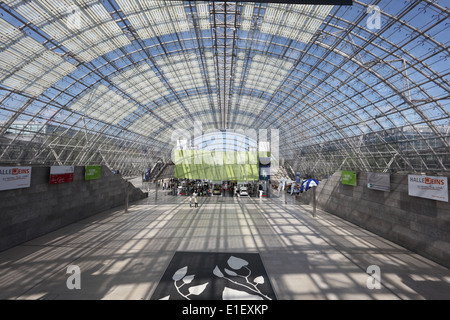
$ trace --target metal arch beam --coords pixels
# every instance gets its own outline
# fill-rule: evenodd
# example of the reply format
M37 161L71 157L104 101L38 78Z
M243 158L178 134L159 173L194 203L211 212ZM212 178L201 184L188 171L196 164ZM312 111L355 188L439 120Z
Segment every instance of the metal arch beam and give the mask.
M375 74L378 78L382 79L386 85L387 85L395 92L400 96L405 99L403 95L395 86L372 70L371 73ZM367 67L362 64L358 60L353 57L346 57L350 59L355 63L360 65L360 67L367 68ZM439 158L431 147L431 146L428 145L430 150L433 152L437 159L439 159ZM418 131L418 133L422 138L425 142L427 140ZM445 171L445 167L441 161L439 160L440 164ZM426 164L423 160L424 159L421 160L424 166L426 166ZM415 150L418 156L420 156L420 153L416 150ZM375 116L370 120L376 120ZM345 55L345 52L340 54ZM410 124L412 126L413 126L411 122Z
M209 75L206 65L204 57L205 49L206 46L204 45L203 38L199 36L201 32L199 29L198 20L199 20L198 11L197 16L193 19L194 31L196 35L196 40L198 45L198 49L200 53L200 58L202 67L205 74L204 80L207 86L207 90L209 95L210 107L212 111L213 117L215 120L215 125L218 129L219 125L219 121L217 119L217 112L215 109L214 104L212 100L212 90L210 82ZM192 13L194 12L192 5L192 1L189 1L189 6Z
M103 78L98 79L96 83L99 83L105 79L112 75L111 74L115 74L116 72L120 72L121 70L125 70L135 62L131 61L132 63L129 64L123 67L122 68L112 72L112 73L108 75L104 75ZM118 60L128 56L128 54L124 54L123 56L119 56L114 60ZM84 91L88 89L87 87L86 89L82 91L77 95L79 95L83 94ZM98 67L97 66L97 70L101 69L102 66ZM189 116L190 116L190 113L188 112L185 113ZM177 99L180 99L178 95L176 95ZM145 58L140 61L144 61L146 60ZM73 99L76 99L76 96L74 96ZM105 65L109 65L107 62ZM88 74L84 75L86 76L90 75ZM167 126L167 123L166 122L162 122L165 123ZM120 91L123 93L121 89ZM128 97L128 93L126 96ZM141 50L145 51L144 49ZM70 102L71 101L67 102L70 103ZM182 103L179 104L182 105Z
M133 140L133 137L138 137L139 135L130 134L126 132L126 129L120 129L120 127L116 128L116 127L109 124L105 124L104 126L98 126L98 128L90 129L92 133L97 133L106 135L105 142L104 146L108 148L113 148L113 144L109 145L106 142L110 142L114 143L114 137L117 137L117 139L127 139L127 141ZM355 134L356 130L357 131L361 129L355 126L355 129L351 128L353 124L350 118L345 122L349 122L348 126L350 131L348 132L354 132L349 135L343 137L350 143L355 143L355 147L361 146L356 141L350 137ZM335 139L339 139L342 131L341 128L332 130L331 127L328 129L323 126L320 130L328 135L327 137L335 136ZM81 146L83 146L83 142L74 138L72 141L66 144L66 150L73 152L74 148ZM363 123L368 120L372 120L377 121L376 116L372 115L365 109L363 104L356 103L356 105L360 106L364 112L367 112L368 119L364 119L359 122ZM326 114L327 107L323 108L309 108L313 111L318 114L321 118L325 119L322 114ZM127 150L127 147L130 151L132 146L137 147L143 142L132 142L128 145L124 144L119 147L123 150ZM342 93L344 97L345 97L351 101L355 99L359 95L363 96L361 92L356 92L353 96ZM279 116L276 112L277 116L273 124L279 125L283 119L288 119L284 116ZM152 145L153 148L158 148L163 147L164 142L160 141L155 141ZM287 107L283 108L288 112L284 115L292 114L291 115L298 111L294 107L291 113L291 108ZM328 115L326 115L336 123L338 123L340 118L341 117L337 117ZM274 104L267 103L268 110L272 110L277 111ZM81 127L79 122L75 122L70 128L77 129ZM400 109L398 106L394 106L400 115L404 115L404 110ZM122 56L117 59L124 58L126 59L129 58L131 54L127 52ZM233 116L237 116L241 113L236 112L232 112L232 110L228 110L228 112L233 114ZM34 119L38 117L38 113L30 116ZM340 110L345 110L345 105L339 106ZM184 97L178 93L175 93L177 98ZM109 65L111 64L113 66L112 60L111 60L105 64ZM435 124L432 122L437 120L435 119L431 120L429 118L430 124ZM322 147L315 147L314 149L320 151ZM372 102L375 100L371 97L368 102ZM319 66L315 71L323 70ZM318 101L316 97L313 97L310 99ZM225 34L221 34L220 37L227 37ZM81 161L78 159L82 159L80 154L80 158L76 158L76 161ZM164 41L161 45L164 45L168 42ZM105 74L98 69L99 72L105 76ZM426 141L425 137L422 136L423 140ZM64 110L59 105L60 110ZM392 120L387 117L389 122ZM419 122L413 122L414 125ZM231 81L230 83L229 88L231 88ZM416 152L419 157L420 153ZM286 89L286 93L290 91ZM216 113L212 113L213 117ZM323 141L327 141L328 137ZM384 79L386 77L381 75ZM322 78L319 76L315 78ZM332 76L329 78L331 79L334 77ZM93 119L93 121L99 121L94 119ZM322 141L317 139L316 139L316 141ZM181 42L185 41L184 38ZM318 89L322 92L321 88ZM231 67L233 64L231 61ZM328 73L325 71L325 75ZM326 82L322 82L323 85ZM289 103L293 103L290 100ZM151 139L148 136L147 139ZM350 22L353 24L355 22ZM139 137L140 139L144 137ZM195 94L198 95L198 92ZM108 0L110 3L112 2ZM225 20L225 24L227 23ZM381 35L379 38L381 39ZM208 84L208 80L206 83ZM421 81L421 85L423 84ZM409 108L405 110L409 110ZM87 156L87 152L85 155ZM351 33L350 32L349 37ZM191 38L194 39L194 37ZM227 43L224 44L227 45ZM191 114L191 112L188 113ZM236 19L236 14L235 17ZM329 120L324 120L327 121ZM395 123L394 126L395 128Z
M18 117L22 115L25 110L29 107L34 100L34 98L30 98L11 116L5 124L3 128L1 128L0 132L0 136L3 136L7 129L16 121ZM19 133L9 144L3 151L0 155L0 159L4 157L7 152L8 152L10 147L14 145L15 141L19 138Z
M437 133L437 132L438 131L434 132ZM436 135L439 136L439 134ZM398 91L397 89L396 91Z
M340 42L344 41L345 36L340 38L338 38L339 41L334 44L331 48L328 48L326 55L321 57L316 57L318 58L315 66L313 66L313 70L316 70L319 64L320 64L324 61L330 51L337 52L335 51ZM315 85L315 87L311 89L308 93L308 94L312 92L314 88L315 89L318 88L327 78L333 75L333 73L337 71L339 67L335 65L335 69L331 72L327 73L327 77L325 78L319 79L319 83ZM299 58L297 63L294 68L295 68L305 55L313 55L307 51L312 47L312 46L314 42L311 42L307 48L303 51L301 56ZM346 31L348 35L351 31L351 29ZM353 28L357 27L355 25L351 25L352 29ZM341 63L341 66L346 63L346 61L345 61Z
M312 105L308 103L309 108L313 110L314 113L318 113L316 114L319 115L324 118L327 123L330 123L331 126L334 127L336 132L340 134L342 138L347 139L353 136L356 136L354 132L351 136L345 135L347 134L343 135L341 126L340 126L336 124L335 123L334 119L329 117L325 115L325 110L323 111L316 108ZM289 122L286 119L282 121L282 125ZM297 115L303 112L299 110L297 114ZM285 119L284 115L285 115L287 111L282 115ZM353 125L354 124L348 124L349 127ZM360 119L358 119L362 122L364 120ZM322 100L324 96L319 100ZM344 111L348 111L350 110L346 110ZM339 139L339 137L336 138Z
M71 126L66 130L71 130L77 123L76 121L72 126ZM64 109L60 106L55 106L57 107L61 110L62 110ZM20 114L17 111L16 115ZM62 121L61 124L66 122L64 121ZM70 146L70 143L68 143L67 146ZM36 154L37 157L40 154ZM5 152L7 151L9 150L5 150ZM52 103L51 100L50 103ZM71 115L67 116L70 117L70 116ZM32 116L33 118L35 117L33 116ZM51 120L50 118L49 121ZM96 121L98 121L97 119ZM51 138L50 136L49 138ZM72 112L73 114L73 111Z
M308 52L313 46L316 40L317 40L318 34L316 34L310 41L307 45L306 47L298 58L292 69L293 71L297 66L303 59L306 54L310 54ZM361 17L355 22L356 23L351 25L351 29L346 31L348 32L347 33L351 31L352 29L356 27L356 24L360 22L363 18ZM330 54L328 52L325 57L321 57L322 61ZM255 120L254 124L256 124L259 119L259 117ZM316 65L315 70L320 62L317 62ZM338 43L336 43L333 47L337 47ZM339 38L340 42L344 38ZM327 22L325 27L330 24ZM264 121L264 118L261 120ZM290 75L291 74L287 75L290 76Z
M332 111L330 110L334 107L340 106L338 105L343 103L342 101L337 104L332 103L332 107L326 110L325 108L324 111L316 110L316 112L321 113L323 113L327 111ZM321 95L323 96L314 103L317 103L324 99L328 99L325 95ZM353 110L347 110L343 109L342 113L345 114L346 112L350 112ZM365 123L365 121L361 118L359 118L359 123ZM348 127L356 125L355 123L350 123L347 125ZM361 110L367 113L367 111L363 108L365 107L360 107L360 111ZM372 117L369 113L368 115L373 118L371 120L377 121L376 117ZM385 142L386 143L383 138L379 136L379 139ZM402 157L407 163L407 159L402 156ZM301 112L302 111L299 111L296 116L298 116ZM289 119L286 119L285 122L289 122ZM358 110L354 110L356 115ZM378 135L375 131L374 133L378 136ZM336 124L332 126L336 127ZM335 131L339 132L339 129ZM363 134L362 130L360 134ZM354 99L350 97L350 99L352 99L353 100ZM334 112L333 115L334 117ZM338 126L341 127L343 126Z

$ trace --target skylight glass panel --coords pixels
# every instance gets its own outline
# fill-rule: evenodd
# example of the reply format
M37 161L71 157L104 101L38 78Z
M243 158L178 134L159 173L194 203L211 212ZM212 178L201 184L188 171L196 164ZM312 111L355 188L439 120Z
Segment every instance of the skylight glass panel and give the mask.
M234 95L231 100L231 104L232 104L234 110L239 110L237 111L240 112L251 113L255 115L259 115L262 111L266 105L267 101L262 99L249 96L242 96L238 102L238 100L235 95ZM238 113L237 118L241 120L235 120L241 123L242 119L239 118L243 115L242 114Z
M258 54L253 57L249 70L248 75L245 79L245 86L250 89L265 91L270 94L275 92L275 91L280 85L294 64L289 61L265 55ZM235 79L235 85L238 85L237 79ZM238 61L237 67L239 67L239 59Z
M196 121L200 121L202 124L203 125L207 125L209 126L214 123L214 118L213 120L212 114L204 114L202 115L196 116L195 119Z
M178 129L185 130L186 130L187 134L189 134L193 133L193 125L194 125L191 119L186 116L186 117L179 116L173 125L164 129L156 136L155 137L165 145L171 145L169 144L176 142L171 139L175 138L173 136L174 133L180 133L174 130Z
M189 111L189 112L193 113L197 113L209 109L209 103L208 99L206 95L202 95L202 96L189 97L182 100L183 103Z
M240 86L243 69L244 65L245 53L243 52L238 52L236 60L235 71L234 84L237 88L238 87Z
M197 15L198 16L200 29L209 29L210 25L210 20L209 3L205 1L196 1L196 5Z
M301 42L308 43L330 12L333 6L325 5L321 6L311 5L291 5L290 9L286 10L286 4L268 4L265 13L261 27L261 32L292 39Z
M179 53L161 57L155 61L161 68L164 75L167 79L172 87L176 91L184 89L185 90L204 87L203 79L198 61L196 55L187 55Z
M155 113L166 121L171 122L176 119L181 118L186 114L185 109L191 114L206 112L211 112L212 110L210 101L207 95L202 95L200 96L196 96L188 97L184 98L179 101L174 101L159 108L155 110ZM214 108L217 100L217 95L213 93L212 97L212 101ZM194 119L197 120L197 118Z
M169 92L155 73L148 64L145 62L138 65L134 65L129 67L125 70L112 77L111 81L117 85L131 96L137 101L144 105L148 104L149 102L154 101L169 94Z
M253 17L254 6L255 6L253 2L247 2L243 4L241 15L241 29L247 31L249 31L250 30Z
M209 4L205 1L196 1L196 4L197 14L199 18L208 18L208 20L210 15L209 12Z
M247 130L252 123L253 123L255 119L254 116L245 115L243 114L239 114L236 118L236 122L239 126L243 126L244 130Z
M209 29L210 28L210 24L209 20L205 19L200 19L199 22L200 29L205 30L205 29Z
M102 84L98 84L94 89L89 90L84 93L73 103L68 106L72 109L93 118L115 125L135 111L138 110L138 106L132 103Z
M185 110L182 106L180 102L177 100L169 103L167 103L154 110L153 112L161 118L168 122L172 122L173 120L182 116L185 114ZM192 112L191 109L190 112Z
M0 18L0 34L2 46L0 53L0 84L16 90L25 92L34 96L38 96L62 78L76 69L75 66L61 58L59 55L50 51L30 37L24 34L19 30Z
M85 61L90 61L109 52L130 44L129 40L123 33L119 26L113 20L103 5L93 0L60 0L56 1L44 0L37 0L32 2L17 0L6 0L6 3L31 22L50 36L62 44L70 51Z
M144 136L151 136L153 132L155 132L162 127L162 126L161 122L157 120L154 116L150 114L147 114L140 117L136 120L133 123L128 129L136 133L140 134Z
M214 86L216 85L216 81L215 66L213 53L209 51L205 52L205 62L207 70L209 84L210 86Z
M142 40L176 32L181 32L190 30L188 21L182 1L143 0L138 0L134 2L130 2L129 0L117 0L118 4Z

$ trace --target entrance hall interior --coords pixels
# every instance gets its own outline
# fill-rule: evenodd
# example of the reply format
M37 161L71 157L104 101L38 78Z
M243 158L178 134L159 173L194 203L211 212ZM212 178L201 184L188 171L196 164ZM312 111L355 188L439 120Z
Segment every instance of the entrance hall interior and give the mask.
M450 161L449 2L442 0L210 1L138 0L0 0L0 299L93 300L419 300L450 299L450 217L449 194Z

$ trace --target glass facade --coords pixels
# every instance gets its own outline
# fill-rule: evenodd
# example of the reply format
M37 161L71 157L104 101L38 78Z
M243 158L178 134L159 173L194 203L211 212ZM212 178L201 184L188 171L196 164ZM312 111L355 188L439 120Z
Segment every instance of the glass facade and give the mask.
M294 172L309 174L328 174L339 169L373 171L441 172L450 170L449 41L449 9L444 1L353 1L353 6L284 4L253 2L135 0L57 0L5 0L0 3L0 163L86 165L106 165L127 174L137 174L158 161L169 161L174 147L173 132L180 129L194 137L197 122L201 122L203 131L278 129L280 134L279 153L282 162Z

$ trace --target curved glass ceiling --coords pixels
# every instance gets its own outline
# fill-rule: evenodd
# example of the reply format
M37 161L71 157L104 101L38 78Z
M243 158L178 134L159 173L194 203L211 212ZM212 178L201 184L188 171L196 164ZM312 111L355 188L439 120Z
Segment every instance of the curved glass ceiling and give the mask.
M4 164L66 164L70 165L103 164L127 174L136 174L160 159L167 161L174 146L171 136L178 128L194 136L195 122L201 122L203 132L278 129L281 162L305 174L326 174L341 168L369 171L450 172L449 18L450 11L445 1L353 1L353 6L331 6L205 1L123 0L51 0L2 0L0 6L0 161Z

